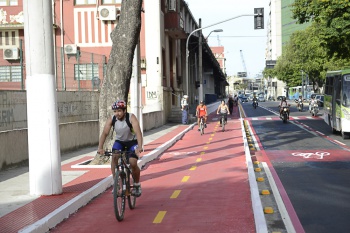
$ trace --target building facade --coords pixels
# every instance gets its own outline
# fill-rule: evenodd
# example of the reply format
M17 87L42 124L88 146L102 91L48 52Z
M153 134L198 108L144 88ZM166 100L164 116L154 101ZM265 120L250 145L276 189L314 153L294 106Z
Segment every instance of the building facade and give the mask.
M138 59L141 77L141 104L143 108L143 128L147 130L165 124L174 112L179 110L179 99L185 94L189 95L190 105L195 105L199 94L195 82L200 79L198 68L199 59L198 54L198 40L202 35L200 31L195 33L189 38L188 57L188 77L186 77L186 41L190 33L199 27L188 6L184 0L143 0L142 26L140 36L140 55ZM68 91L89 91L98 90L106 73L106 67L112 44L110 34L118 23L118 16L122 13L121 0L52 0L52 15L55 50L55 58L56 68L55 73L57 90ZM0 55L0 90L25 90L25 55L23 5L23 0L5 0L0 2L0 47L3 51ZM205 94L216 96L223 95L223 91L226 84L226 75L205 41L202 47L203 72Z

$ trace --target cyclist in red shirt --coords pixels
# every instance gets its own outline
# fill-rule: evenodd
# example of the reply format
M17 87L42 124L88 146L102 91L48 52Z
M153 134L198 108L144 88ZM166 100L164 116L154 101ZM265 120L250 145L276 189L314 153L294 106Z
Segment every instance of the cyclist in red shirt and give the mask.
M198 119L197 121L198 125L199 128L200 122L200 118L203 117L204 119L204 126L206 129L207 125L206 126L207 118L207 108L203 101L200 101L200 104L197 106L196 111L196 115ZM200 130L198 127L198 131Z

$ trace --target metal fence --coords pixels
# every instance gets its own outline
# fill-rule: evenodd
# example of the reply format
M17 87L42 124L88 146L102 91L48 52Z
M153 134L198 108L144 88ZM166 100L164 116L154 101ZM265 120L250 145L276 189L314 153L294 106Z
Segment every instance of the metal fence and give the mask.
M57 47L55 51L55 71L56 89L60 91L86 91L99 90L101 84L106 72L106 56L87 52L83 52L79 50L65 51L65 48ZM26 64L22 57L26 57L20 52L19 59L15 61L9 61L4 59L0 59L0 90L25 90L25 83L26 73L25 66Z

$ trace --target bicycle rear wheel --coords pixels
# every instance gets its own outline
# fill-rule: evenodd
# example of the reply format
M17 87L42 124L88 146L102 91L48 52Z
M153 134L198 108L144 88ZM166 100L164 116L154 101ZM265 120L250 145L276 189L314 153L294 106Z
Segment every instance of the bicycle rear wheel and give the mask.
M203 123L200 123L200 132L202 136L204 133L204 127Z
M123 185L126 185L125 178L125 174L120 173L120 171L116 171L116 174L114 182L114 188L113 192L114 206L115 215L118 221L122 221L124 217L125 205L125 192L123 189Z
M127 194L128 201L128 205L130 209L134 209L136 204L136 196L132 194L132 189L134 182L133 176L132 175L130 171L131 170L127 170L127 184L128 196Z

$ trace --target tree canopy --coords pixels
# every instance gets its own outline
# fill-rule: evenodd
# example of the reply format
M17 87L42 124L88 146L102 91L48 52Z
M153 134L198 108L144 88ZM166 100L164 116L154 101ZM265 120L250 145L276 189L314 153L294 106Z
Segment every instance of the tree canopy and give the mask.
M314 22L319 25L318 35L320 39L320 45L325 48L327 53L332 57L347 58L350 51L350 4L349 0L321 0L317 1L313 0L295 0L292 6L292 17L297 20L297 23L302 24L306 22Z

